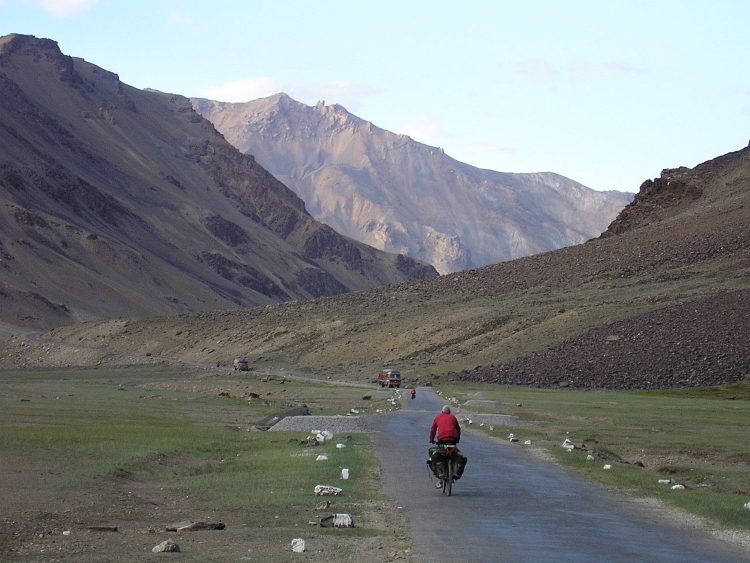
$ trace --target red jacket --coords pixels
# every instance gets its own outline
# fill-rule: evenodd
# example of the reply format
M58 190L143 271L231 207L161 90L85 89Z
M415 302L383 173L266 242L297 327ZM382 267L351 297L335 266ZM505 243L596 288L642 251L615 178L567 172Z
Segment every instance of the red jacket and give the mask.
M451 414L441 412L435 418L430 430L430 443L434 443L436 439L440 442L449 442L458 443L460 440L461 430L457 418Z

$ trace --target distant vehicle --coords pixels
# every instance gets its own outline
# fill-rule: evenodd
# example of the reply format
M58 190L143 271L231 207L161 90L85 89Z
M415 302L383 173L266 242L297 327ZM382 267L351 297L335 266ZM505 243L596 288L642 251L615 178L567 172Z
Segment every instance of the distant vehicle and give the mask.
M391 369L386 369L381 371L378 376L378 382L381 387L396 388L401 388L401 375L399 371Z
M233 362L233 366L235 371L248 371L249 369L249 365L247 359L243 358L236 358Z

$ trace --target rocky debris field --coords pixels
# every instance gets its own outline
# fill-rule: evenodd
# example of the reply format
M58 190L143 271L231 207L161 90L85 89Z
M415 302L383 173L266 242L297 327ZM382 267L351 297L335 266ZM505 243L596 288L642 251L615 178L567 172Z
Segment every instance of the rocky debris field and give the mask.
M678 306L659 310L601 327L546 351L499 366L491 365L448 375L451 379L541 387L600 388L617 389L653 389L720 385L750 379L750 340L746 337L750 326L750 289L708 298Z

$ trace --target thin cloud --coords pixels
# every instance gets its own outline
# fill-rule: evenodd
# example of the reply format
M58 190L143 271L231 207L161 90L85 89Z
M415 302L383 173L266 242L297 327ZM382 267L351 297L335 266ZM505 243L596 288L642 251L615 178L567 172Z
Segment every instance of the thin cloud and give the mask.
M202 33L211 31L211 26L206 23L199 18L197 19L193 16L176 9L172 9L170 10L161 12L169 24L185 28L193 32Z
M247 80L231 82L215 87L208 88L202 91L200 95L214 100L228 102L245 102L273 95L281 92L285 92L294 99L312 106L319 101L324 101L329 105L335 103L341 104L350 111L356 112L360 104L362 98L378 93L379 89L364 85L347 82L312 84L284 82L268 77L257 77Z
M560 68L548 61L539 59L521 61L516 66L516 73L532 81L549 85L555 85L568 82L582 80L588 80L607 75L617 75L621 76L647 74L650 70L637 67L625 61L613 61L598 63L585 60L577 60L564 65Z
M627 62L619 61L605 63L601 66L604 71L616 74L644 74L649 72L648 70L635 67Z
M172 10L168 13L167 18L169 22L174 24L181 25L192 26L195 22L194 18L185 15L177 10Z
M217 87L213 87L206 89L201 92L201 96L217 101L237 103L250 101L260 98L267 97L285 90L285 84L268 77L257 77L249 80L230 82Z
M41 0L40 5L44 10L49 12L55 16L61 18L82 14L89 10L98 0Z
M549 83L553 83L559 81L561 73L553 67L553 65L547 61L539 59L521 61L516 68L516 72L534 81Z
M433 116L424 116L417 119L410 121L399 127L399 132L409 136L413 139L422 142L428 142L440 138L445 138L450 136Z
M476 143L467 145L466 150L473 153L492 154L502 156L508 156L518 153L517 149L513 147L502 146L495 143L486 142L484 143Z

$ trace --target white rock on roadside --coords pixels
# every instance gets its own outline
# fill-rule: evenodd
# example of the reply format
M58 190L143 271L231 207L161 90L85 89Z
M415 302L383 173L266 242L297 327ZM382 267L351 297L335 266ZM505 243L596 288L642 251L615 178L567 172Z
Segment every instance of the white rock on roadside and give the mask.
M294 538L291 543L292 551L296 553L301 553L305 551L305 540L300 538Z
M660 484L668 484L672 481L668 479L659 479L658 482Z
M676 484L671 487L672 490L684 490L685 488L685 486L681 484Z
M587 456L587 461L594 461L595 457L590 454L588 455Z
M612 468L611 464L605 464L603 467L604 470L611 470Z

